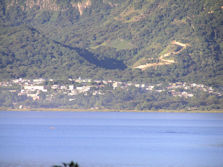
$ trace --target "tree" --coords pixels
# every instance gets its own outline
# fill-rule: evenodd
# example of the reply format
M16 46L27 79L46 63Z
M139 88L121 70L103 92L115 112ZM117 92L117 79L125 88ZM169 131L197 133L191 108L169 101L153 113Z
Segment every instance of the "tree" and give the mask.
M72 161L69 163L63 163L62 162L63 166L59 165L55 165L52 167L79 167L78 163Z

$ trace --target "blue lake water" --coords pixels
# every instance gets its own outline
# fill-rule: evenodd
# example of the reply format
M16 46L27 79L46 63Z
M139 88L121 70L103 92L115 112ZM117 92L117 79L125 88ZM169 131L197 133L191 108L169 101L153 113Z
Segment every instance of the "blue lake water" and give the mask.
M63 162L77 161L81 167L223 167L223 114L215 113L144 113L94 112L0 112L0 167L49 167L55 164L59 165Z

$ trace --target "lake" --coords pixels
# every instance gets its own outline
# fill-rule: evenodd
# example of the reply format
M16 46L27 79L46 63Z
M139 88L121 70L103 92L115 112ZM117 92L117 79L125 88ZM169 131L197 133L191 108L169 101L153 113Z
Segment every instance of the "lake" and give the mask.
M59 165L63 162L77 161L81 167L223 167L223 114L219 113L165 113L115 112L2 112L0 114L0 167L49 167L53 165Z

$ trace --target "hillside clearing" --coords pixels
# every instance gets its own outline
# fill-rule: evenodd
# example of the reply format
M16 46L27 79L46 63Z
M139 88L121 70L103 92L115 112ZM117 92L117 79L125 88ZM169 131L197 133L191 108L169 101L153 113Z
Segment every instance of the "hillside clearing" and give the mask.
M167 59L167 57L170 57L172 55L176 55L180 53L189 46L189 44L185 44L180 42L174 41L173 42L172 40L171 45L176 45L181 47L180 50L176 51L174 51L168 52L164 54L159 57L159 62L157 63L149 63L142 65L140 65L132 68L139 69L140 69L144 71L145 70L151 67L161 66L165 65L169 65L175 63L175 60L173 59Z

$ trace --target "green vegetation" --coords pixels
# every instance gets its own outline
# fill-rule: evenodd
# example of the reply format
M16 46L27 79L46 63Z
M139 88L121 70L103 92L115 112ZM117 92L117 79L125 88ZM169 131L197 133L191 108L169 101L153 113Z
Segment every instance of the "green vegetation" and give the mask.
M148 1L144 0L122 1L101 1L91 0L89 6L83 9L83 13L81 16L77 8L72 7L72 3L82 2L83 5L88 1L70 1L56 2L57 5L62 6L61 11L51 9L48 3L47 10L35 8L30 9L25 7L25 1L18 1L23 3L14 4L9 0L3 0L1 4L0 16L1 28L0 32L1 36L1 46L0 50L1 58L1 78L28 77L37 77L41 76L46 78L50 77L55 78L55 74L66 76L75 76L118 79L125 80L143 80L148 82L161 81L192 81L218 86L222 85L222 55L223 37L221 29L222 27L223 10L219 1L209 1L203 0L199 2L178 0L176 1L169 0L165 1L159 0ZM140 73L131 69L136 65L142 65L145 63L160 63L159 59L162 54L178 48L170 48L178 46L170 45L174 40L182 43L186 43L190 46L178 54L167 59L176 62L173 64L156 65ZM21 66L13 57L20 58L21 61L28 57L31 63ZM48 61L42 61L43 56L55 55L55 59L50 58ZM59 53L65 60L60 60L61 64L58 63ZM85 49L82 53L78 52L79 48ZM56 74L52 63L57 67ZM39 68L43 72L38 72ZM30 26L30 30L26 29ZM47 65L47 69L43 67Z
M78 163L76 163L72 161L69 163L61 163L64 165L60 166L62 165L55 165L52 167L63 167L61 166L66 167L79 167Z
M193 84L177 82L177 83L159 84L151 85L126 82L107 81L81 80L80 79L74 80L71 79L67 80L45 80L41 85L30 80L23 80L23 82L19 84L13 81L4 82L0 82L0 85L4 85L0 89L0 106L9 109L37 109L41 108L48 109L56 108L63 109L90 110L136 110L144 111L149 110L155 111L160 110L177 110L188 111L201 110L205 111L216 110L222 110L223 106L223 93L221 89L214 89L205 85L192 83Z
M129 50L134 48L134 45L129 42L129 41L121 39L117 39L117 40L108 41L101 44L100 45L91 47L91 49L96 49L100 47L106 46L109 47L114 48L118 51L123 50Z
M124 1L120 0L76 0L56 1L52 0L48 2L42 0L45 5L36 4L30 8L26 6L28 0L18 0L18 3L14 3L14 0L2 0L0 3L0 79L3 80L15 78L48 78L63 79L80 77L98 79L109 79L123 81L133 81L149 83L170 82L175 82L179 81L200 83L212 86L222 90L223 80L223 33L222 29L223 15L223 8L221 2L217 0L186 1L182 0L128 0ZM171 43L175 41L188 45L184 48ZM142 70L133 67L150 64ZM78 3L82 4L81 8L74 5ZM172 53L167 57L161 57L168 53ZM153 99L161 101L158 97ZM183 101L178 103L186 105ZM116 102L121 104L121 100Z

